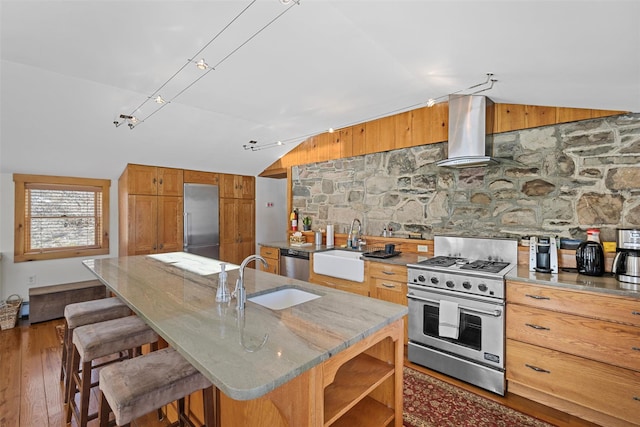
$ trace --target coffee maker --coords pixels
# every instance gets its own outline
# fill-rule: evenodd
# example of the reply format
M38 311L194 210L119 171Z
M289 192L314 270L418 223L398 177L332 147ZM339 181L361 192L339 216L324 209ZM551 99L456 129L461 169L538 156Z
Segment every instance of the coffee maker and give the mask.
M551 237L530 237L530 252L529 257L530 263L530 271L534 271L544 273L549 273L558 274L558 264L556 240Z
M640 229L617 229L617 242L616 255L613 262L612 271L616 276L618 281L636 284L640 284Z

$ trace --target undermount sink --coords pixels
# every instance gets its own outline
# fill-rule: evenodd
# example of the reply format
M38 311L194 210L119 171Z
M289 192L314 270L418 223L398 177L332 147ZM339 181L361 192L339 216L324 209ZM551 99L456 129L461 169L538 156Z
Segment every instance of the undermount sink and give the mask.
M353 251L343 250L331 250L327 251L314 253L313 258L313 270L315 273L343 279L358 282L364 282L364 261L361 259L362 253Z
M252 297L247 298L248 301L261 305L272 310L281 310L316 299L322 296L299 289L290 287L288 288L281 288L274 291Z

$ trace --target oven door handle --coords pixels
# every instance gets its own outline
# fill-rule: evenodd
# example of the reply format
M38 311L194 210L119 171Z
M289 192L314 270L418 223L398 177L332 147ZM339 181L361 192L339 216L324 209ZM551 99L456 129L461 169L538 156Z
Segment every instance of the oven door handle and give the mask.
M502 314L502 310L498 309L493 310L493 311L478 309L470 307L459 305L459 309L467 311L474 312L481 314L489 315L495 317L500 317ZM439 305L439 301L437 300L420 297L416 296L410 292L407 296L408 298L421 301L432 303Z

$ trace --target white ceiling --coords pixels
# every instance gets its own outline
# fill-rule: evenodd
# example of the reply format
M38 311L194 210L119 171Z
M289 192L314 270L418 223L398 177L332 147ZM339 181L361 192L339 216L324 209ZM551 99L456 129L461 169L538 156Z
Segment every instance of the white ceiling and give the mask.
M250 0L154 1L119 1L1 0L0 171L117 178L127 162L256 175L308 136L415 106L484 81L487 72L494 73L498 83L484 94L501 103L640 111L640 1L499 1L303 0L285 7L279 0L259 0L201 54L211 66L240 48L178 98L131 131L127 126L115 127L113 121L120 113L130 114L247 6ZM191 63L159 93L168 98L202 74ZM157 107L150 101L134 114L143 119ZM242 43L286 9L284 14L242 47ZM258 141L259 152L242 148L250 139ZM288 141L282 148L271 145L279 140Z

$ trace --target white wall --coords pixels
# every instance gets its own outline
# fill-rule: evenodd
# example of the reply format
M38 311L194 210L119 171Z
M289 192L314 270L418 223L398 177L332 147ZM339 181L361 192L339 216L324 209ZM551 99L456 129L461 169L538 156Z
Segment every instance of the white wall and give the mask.
M14 235L14 189L13 174L3 173L0 177L0 252L3 256L0 260L0 299L6 299L9 295L18 294L27 302L29 288L96 279L81 263L84 258L69 258L58 260L13 263ZM256 243L262 243L286 240L287 222L286 179L256 178ZM118 240L118 215L117 180L112 180L110 195L110 256L117 256ZM36 285L29 285L29 277L36 275ZM273 203L273 207L267 207L267 203ZM260 251L256 246L256 254Z
M258 177L256 181L256 253L259 253L258 243L264 243L280 241L286 241L287 235L287 202L286 198L287 194L287 179L262 178ZM267 207L267 203L273 203L273 207Z
M80 262L85 258L67 258L59 260L36 261L13 263L14 239L14 189L13 174L3 172L0 176L0 252L2 253L0 273L0 298L5 299L10 295L18 294L27 302L29 288L95 279L94 275L89 272ZM112 180L110 191L110 256L117 256L118 238L118 212L117 181ZM36 275L36 281L34 285L29 285L29 277Z

